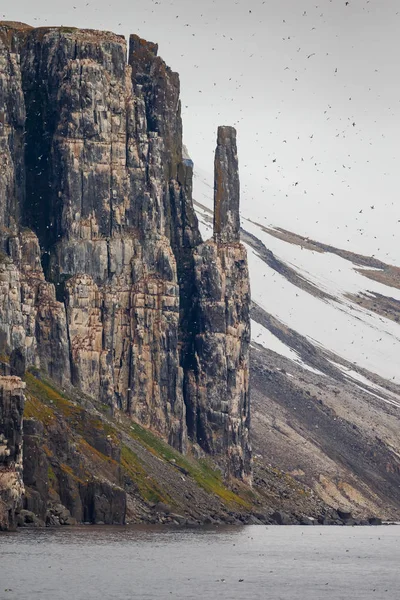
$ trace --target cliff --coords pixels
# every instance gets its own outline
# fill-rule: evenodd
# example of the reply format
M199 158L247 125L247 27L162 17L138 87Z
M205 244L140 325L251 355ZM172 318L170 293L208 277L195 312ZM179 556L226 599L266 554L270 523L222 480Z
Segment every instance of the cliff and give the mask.
M236 133L232 127L220 127L218 131L217 147L215 157L214 226L214 237L196 248L194 258L196 304L195 367L186 396L190 398L188 405L188 416L189 432L212 454L225 456L225 471L250 482L251 464L251 454L249 440L250 412L249 388L250 300L249 278L246 251L239 238L239 187Z
M24 399L23 390L25 385L18 377L0 376L0 531L16 528L16 513L22 506L22 496L24 492L24 487L22 477L22 418L24 406Z
M63 389L72 387L110 409L110 415L126 415L134 422L150 430L180 452L212 455L225 477L251 482L251 452L249 438L249 284L246 253L239 240L239 184L235 129L226 127L219 128L215 164L215 223L213 240L203 243L192 204L192 162L183 157L178 76L157 55L157 46L132 35L129 41L129 62L125 39L112 33L70 28L34 28L18 23L0 22L0 154L3 167L0 176L0 355L12 374L20 376L34 367ZM27 425L27 445L45 433L33 423ZM24 459L26 473L30 472L29 458Z

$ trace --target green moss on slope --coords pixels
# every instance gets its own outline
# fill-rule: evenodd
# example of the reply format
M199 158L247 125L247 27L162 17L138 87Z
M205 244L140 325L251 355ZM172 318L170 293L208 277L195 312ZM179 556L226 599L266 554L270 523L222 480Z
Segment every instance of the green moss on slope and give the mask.
M130 477L137 487L142 498L147 501L155 503L160 502L164 502L173 503L172 499L164 492L160 488L156 482L146 472L136 454L127 446L123 445L121 453L121 464L126 475Z
M153 503L162 502L174 505L174 500L147 471L144 463L129 445L120 443L122 431L138 443L148 452L173 468L179 470L187 477L191 477L199 487L208 493L218 497L227 508L240 511L252 510L253 493L244 485L237 483L237 494L226 486L219 471L208 460L198 460L181 454L150 431L126 418L122 418L122 422L110 422L110 417L97 412L93 413L73 401L50 381L41 374L31 371L26 374L27 398L24 416L40 420L47 429L60 418L65 422L75 440L76 448L82 458L82 463L77 471L66 465L62 465L63 470L78 480L98 474L106 477L121 485L123 478L129 487L129 479L133 482L139 494L144 501ZM114 460L100 451L98 441L107 440L121 451L120 461Z
M235 493L225 486L220 472L207 461L203 460L198 461L181 454L150 431L141 427L138 423L133 423L129 428L129 435L144 446L152 453L175 466L192 477L201 488L208 492L216 495L226 504L235 508L250 509L251 505L249 501Z

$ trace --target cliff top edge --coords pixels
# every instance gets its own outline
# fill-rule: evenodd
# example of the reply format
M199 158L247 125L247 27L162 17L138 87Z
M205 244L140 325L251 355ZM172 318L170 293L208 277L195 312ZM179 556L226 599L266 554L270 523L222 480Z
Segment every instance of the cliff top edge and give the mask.
M47 33L56 32L63 34L73 34L80 37L88 37L98 39L103 39L126 44L127 40L125 36L111 31L77 27L64 25L56 26L46 26L34 27L25 23L14 21L0 21L0 30L11 30L29 32L31 35L37 33L43 35ZM139 41L141 45L146 46L152 51L157 45L150 41L145 40L134 34L130 35Z

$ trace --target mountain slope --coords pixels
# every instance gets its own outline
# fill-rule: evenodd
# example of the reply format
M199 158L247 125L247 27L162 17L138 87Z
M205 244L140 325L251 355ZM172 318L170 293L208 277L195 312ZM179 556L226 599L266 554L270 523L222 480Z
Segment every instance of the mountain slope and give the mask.
M252 432L256 460L278 466L312 487L317 495L333 506L346 506L360 515L372 510L386 517L397 517L400 509L400 440L398 434L400 423L400 269L372 257L368 257L303 237L273 225L265 226L265 218L246 218L249 212L252 216L258 207L242 208L242 238L248 251L252 296ZM210 228L212 191L203 174L195 176L194 199L203 235Z
M271 516L278 507L290 513L293 523L307 515L315 518L332 517L325 504L311 497L307 488L275 469L263 468L258 473L256 485L253 489L241 481L233 479L227 484L215 464L197 447L191 446L186 455L181 454L148 429L141 426L122 414L113 417L109 407L69 386L62 390L40 372L31 369L26 375L24 422L24 482L25 486L24 509L18 517L20 525L69 525L79 522L114 524L135 523L165 523L194 526L203 523L248 523L271 522Z

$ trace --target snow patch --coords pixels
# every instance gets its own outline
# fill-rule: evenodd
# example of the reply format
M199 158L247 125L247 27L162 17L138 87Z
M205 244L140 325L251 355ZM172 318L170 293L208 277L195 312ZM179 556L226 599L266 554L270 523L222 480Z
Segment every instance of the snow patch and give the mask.
M246 204L242 204L247 218L242 217L243 227L254 235L283 262L316 287L332 296L334 300L317 297L291 283L283 276L269 267L253 249L247 245L252 298L260 307L318 347L326 349L356 365L395 383L400 383L400 328L398 324L352 302L345 295L372 292L400 300L400 290L368 279L359 272L360 267L334 254L312 251L276 238L248 220L257 220ZM213 208L213 190L204 177L195 175L194 198L209 210ZM211 214L196 205L201 232L205 240L212 236L212 227L207 221ZM259 223L269 226L262 214L268 207L258 206ZM288 351L279 346L278 353L298 362L299 357L287 356ZM264 334L257 340L258 330L253 328L253 340L259 344ZM269 344L278 346L270 336L265 339L265 344ZM318 241L332 241L324 238L322 230ZM341 245L339 239L335 245Z
M384 395L385 396L375 394L369 390L366 390L362 385L357 385L357 387L367 393L374 396L387 403L400 408L400 397L392 392L375 383L358 372L333 361L330 361L334 366L342 371L347 378L360 383Z
M265 348L273 351L280 355L285 357L291 360L306 370L319 375L325 376L325 374L305 363L297 352L285 344L269 330L260 324L253 320L251 322L252 340Z

